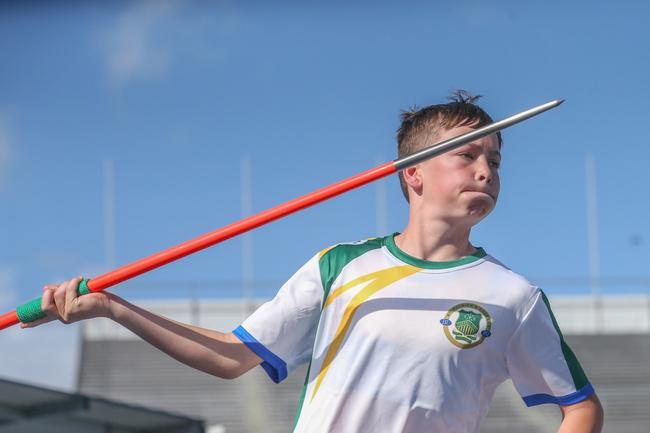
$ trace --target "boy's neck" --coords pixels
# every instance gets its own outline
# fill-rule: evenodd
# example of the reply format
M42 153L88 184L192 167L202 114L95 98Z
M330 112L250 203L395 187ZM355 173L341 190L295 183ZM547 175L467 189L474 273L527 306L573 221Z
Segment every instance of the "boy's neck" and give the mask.
M437 262L453 261L469 255L476 251L469 241L470 228L454 226L450 222L442 220L430 220L425 223L411 219L403 232L394 238L397 247L409 255L422 260Z

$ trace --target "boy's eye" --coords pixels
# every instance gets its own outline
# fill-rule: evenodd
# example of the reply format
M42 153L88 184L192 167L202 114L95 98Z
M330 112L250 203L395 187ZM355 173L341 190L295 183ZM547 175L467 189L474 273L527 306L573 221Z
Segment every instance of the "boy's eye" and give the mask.
M467 159L473 160L474 158L475 160L475 155L469 152L462 152L464 153L460 153L459 155ZM500 161L496 160L491 160L490 163L492 166L498 169L500 166Z

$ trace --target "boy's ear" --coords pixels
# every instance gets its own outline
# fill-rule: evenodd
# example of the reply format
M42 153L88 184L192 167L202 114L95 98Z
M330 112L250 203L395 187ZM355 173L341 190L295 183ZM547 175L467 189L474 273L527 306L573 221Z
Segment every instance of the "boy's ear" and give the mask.
M402 171L402 175L405 183L411 188L418 194L420 194L422 189L422 182L421 173L419 169L419 165L408 167Z

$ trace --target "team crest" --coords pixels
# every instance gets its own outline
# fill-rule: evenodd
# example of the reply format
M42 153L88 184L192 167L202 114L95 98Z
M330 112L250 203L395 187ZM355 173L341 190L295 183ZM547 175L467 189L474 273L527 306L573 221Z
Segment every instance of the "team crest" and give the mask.
M469 303L455 304L440 321L443 326L445 335L451 343L460 348L465 349L474 347L483 342L483 340L491 335L492 319L486 310L477 304Z

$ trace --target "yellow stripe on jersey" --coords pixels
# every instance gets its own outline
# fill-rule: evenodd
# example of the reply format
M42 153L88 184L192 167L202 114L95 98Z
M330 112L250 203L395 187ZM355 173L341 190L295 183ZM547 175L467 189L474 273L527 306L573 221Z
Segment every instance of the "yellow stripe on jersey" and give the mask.
M361 284L365 282L379 278L381 278L383 274L390 270L395 269L395 267L391 268L385 269L365 275L363 275L339 287L331 292L327 297L324 307L325 308L331 304L336 298L351 288ZM409 265L397 267L399 268L406 267L412 267Z
M336 356L344 340L355 313L361 304L371 296L380 290L400 280L416 273L422 269L409 265L403 265L386 269L362 276L338 288L331 293L327 300L324 309L330 304L332 300L347 290L364 282L371 280L372 281L355 295L346 307L333 340L329 347L320 370L311 398L312 402L326 375L330 365Z

